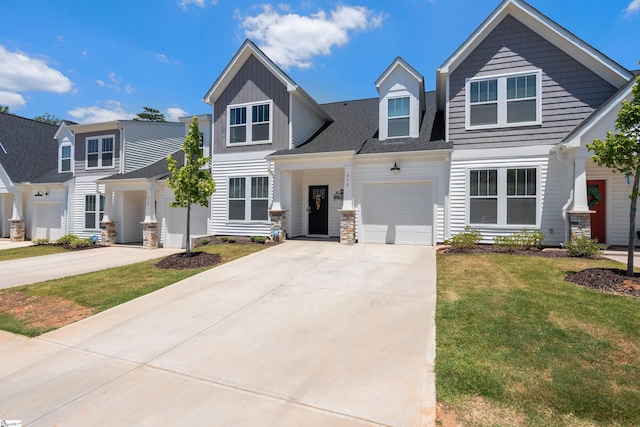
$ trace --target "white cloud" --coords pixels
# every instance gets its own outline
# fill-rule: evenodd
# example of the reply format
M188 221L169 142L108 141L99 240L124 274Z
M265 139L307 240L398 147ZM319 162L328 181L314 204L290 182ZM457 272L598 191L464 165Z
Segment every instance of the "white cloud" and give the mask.
M68 111L69 115L81 123L93 123L109 121L121 119L131 119L137 116L136 114L127 112L118 101L109 100L105 102L103 106L78 107L72 110Z
M96 79L96 82L99 86L104 87L106 85L104 81L98 79L97 81Z
M640 9L640 0L632 0L629 4L625 10L626 13L630 15L631 14L638 12Z
M0 45L0 90L8 91L16 94L23 91L35 90L38 91L46 91L58 93L65 93L70 91L72 87L70 79L65 76L60 72L49 67L43 60L30 57L26 54L18 51L14 52L10 52Z
M166 55L158 53L157 55L156 53L156 59L160 62L164 63L168 63L169 61Z
M134 92L134 88L130 85L128 83L125 87L125 93L130 94Z
M166 109L166 117L167 121L178 122L180 117L184 117L190 115L186 111L180 108L176 107L171 107Z
M111 71L108 74L108 75L110 79L113 83L118 84L121 82L121 78L119 79L116 77L115 72Z
M24 98L19 94L5 91L0 91L0 105L8 105L12 109L18 109L25 106L26 102Z
M312 66L312 58L319 55L329 55L333 46L341 46L349 42L349 31L364 31L378 27L382 24L383 16L365 7L357 6L340 6L328 13L322 10L307 17L292 13L286 13L280 14L269 5L263 5L261 13L255 16L241 17L246 37L253 39L271 59L285 69L294 66L305 68Z
M64 43L65 39L64 36L60 35L57 36L57 41L61 43Z
M176 3L184 9L182 10L187 10L188 6L192 4L198 7L203 8L206 6L206 0L180 0ZM218 0L211 0L210 3L217 6Z

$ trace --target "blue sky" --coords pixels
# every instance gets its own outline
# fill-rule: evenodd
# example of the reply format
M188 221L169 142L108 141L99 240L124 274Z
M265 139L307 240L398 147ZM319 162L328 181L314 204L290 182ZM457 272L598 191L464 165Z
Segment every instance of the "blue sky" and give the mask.
M0 0L0 104L9 105L13 113L26 117L49 113L58 117L84 123L132 117L146 105L161 110L168 118L212 112L201 99L247 36L254 41L319 103L378 96L373 83L396 56L401 56L425 76L427 90L435 89L435 71L499 4L499 0L437 0L321 1L309 0L274 3L238 0L58 0ZM529 0L531 5L626 68L640 69L640 0Z

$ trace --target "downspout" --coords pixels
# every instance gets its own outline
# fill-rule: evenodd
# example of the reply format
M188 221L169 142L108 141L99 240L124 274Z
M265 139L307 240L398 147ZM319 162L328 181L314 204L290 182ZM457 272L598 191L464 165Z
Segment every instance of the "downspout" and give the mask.
M125 146L125 130L120 121L116 122L116 127L120 132L120 148L119 153L120 151L119 166L119 173L122 174L124 173L124 166L125 158L124 160Z
M562 209L562 217L564 222L565 228L564 232L565 236L562 246L566 245L570 240L570 224L568 218L568 213L569 207L573 204L574 198L575 175L575 163L567 159L565 154L563 159L561 155L562 146L555 150L557 159L560 162L569 164L571 173L570 175L573 183L572 188L570 192L569 198L565 204Z

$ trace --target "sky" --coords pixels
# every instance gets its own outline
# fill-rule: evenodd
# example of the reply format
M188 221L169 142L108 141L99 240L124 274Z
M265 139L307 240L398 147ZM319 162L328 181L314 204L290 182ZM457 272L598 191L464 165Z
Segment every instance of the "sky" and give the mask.
M146 106L160 110L170 121L182 116L211 113L211 108L201 100L246 38L250 38L299 85L319 103L377 97L374 82L398 55L424 75L426 91L435 89L435 71L471 34L499 4L500 0L345 0L333 1L299 0L279 3L239 0L0 0L0 105L9 105L11 113L30 118L45 114L80 123L87 123L132 118ZM627 69L640 69L640 0L530 0L529 4Z

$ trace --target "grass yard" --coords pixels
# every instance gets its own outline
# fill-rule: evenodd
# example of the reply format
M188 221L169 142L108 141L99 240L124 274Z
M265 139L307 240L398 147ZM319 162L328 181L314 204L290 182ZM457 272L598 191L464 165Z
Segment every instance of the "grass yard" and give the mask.
M0 261L4 261L22 258L33 257L67 252L68 250L61 246L49 245L37 245L32 246L28 246L16 248L0 250Z
M592 267L625 268L622 264L606 261L534 257L500 254L473 255L437 255L438 275L436 383L438 405L442 412L437 425L446 426L458 423L465 426L640 426L640 299L600 293L563 281L564 275Z
M157 290L208 269L204 268L189 270L168 270L155 267L157 259L150 261L59 279L4 290L0 291L0 329L32 337L68 324ZM224 263L264 249L266 245L252 244L224 244L200 247L194 250L220 254Z

